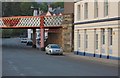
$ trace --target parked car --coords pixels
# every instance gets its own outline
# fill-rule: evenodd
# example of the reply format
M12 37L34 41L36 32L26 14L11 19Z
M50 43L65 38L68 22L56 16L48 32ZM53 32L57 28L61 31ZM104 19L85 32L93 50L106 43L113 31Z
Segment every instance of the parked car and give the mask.
M39 44L40 46L41 41L40 43L40 38L36 38L37 44ZM44 39L44 42L46 42L46 39Z
M32 40L28 40L26 44L28 46L32 46L33 45L33 41Z
M27 43L28 38L21 38L21 43Z
M48 44L45 48L45 49L46 54L56 54L63 55L63 51L61 47L57 44Z
M36 40L38 45L40 45L40 38L37 38Z
M25 38L27 36L23 35L20 35L20 38Z

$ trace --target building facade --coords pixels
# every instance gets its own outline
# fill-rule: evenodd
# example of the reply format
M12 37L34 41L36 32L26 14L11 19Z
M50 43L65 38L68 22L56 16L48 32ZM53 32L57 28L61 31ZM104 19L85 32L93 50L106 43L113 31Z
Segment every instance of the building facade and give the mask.
M119 40L120 36L119 31L120 33L120 21L119 12L120 4L119 0L114 0L116 1L110 0L79 0L74 3L74 37L74 53L77 54L87 56L97 57L101 58L118 59L119 57L119 52L120 50L119 45L120 41Z
M74 24L73 26L74 20L74 14L73 16L74 12L74 2L64 2L64 10L63 15L64 17L62 25L62 47L64 52L73 52L74 44L73 46L74 40Z
M65 11L64 9L64 14L73 14L74 12L74 2L64 2L64 7Z

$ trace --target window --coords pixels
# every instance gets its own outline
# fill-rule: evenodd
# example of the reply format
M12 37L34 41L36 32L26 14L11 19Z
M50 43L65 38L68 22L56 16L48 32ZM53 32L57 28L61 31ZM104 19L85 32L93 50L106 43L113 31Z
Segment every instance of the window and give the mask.
M60 46L56 45L51 45L50 49L51 48L60 48Z
M105 29L102 29L102 44L105 44Z
M96 42L96 49L98 49L98 34L96 34L96 40L95 38Z
M113 39L112 35L113 29L111 28L108 29L109 35L109 45L112 45L112 37Z
M84 19L87 19L88 17L88 3L85 3L84 6Z
M88 48L88 35L86 33L86 47L84 48Z
M80 47L80 33L78 36L78 47Z
M95 0L94 3L94 16L95 18L98 17L98 0Z
M81 8L79 4L77 10L78 11L77 14L77 20L80 20L80 8Z
M108 0L104 0L104 16L108 16Z
M88 36L86 32L86 29L85 31L85 48L88 48Z
M96 32L96 28L94 32L95 34L95 49L98 49L98 34Z

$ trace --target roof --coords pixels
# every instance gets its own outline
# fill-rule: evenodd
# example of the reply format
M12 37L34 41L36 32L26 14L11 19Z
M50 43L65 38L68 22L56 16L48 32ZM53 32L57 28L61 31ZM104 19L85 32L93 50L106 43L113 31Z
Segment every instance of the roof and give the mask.
M47 13L43 13L40 15L46 15L50 16L51 15L58 15L63 13L64 12L64 8L56 7L58 8L55 8L51 11L50 12L49 9Z
M64 9L65 8L62 8L58 9L54 9L56 10L52 13L57 15L59 15L57 14L63 13Z
M45 16L47 13L42 13L41 15Z

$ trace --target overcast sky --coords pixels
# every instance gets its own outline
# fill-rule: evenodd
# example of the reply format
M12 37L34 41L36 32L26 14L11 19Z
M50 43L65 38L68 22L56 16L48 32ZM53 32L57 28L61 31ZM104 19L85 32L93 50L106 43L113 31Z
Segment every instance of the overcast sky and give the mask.
M3 3L4 2L74 2L76 0L2 0ZM115 0L113 0L113 1L114 1ZM1 1L1 0L0 0L0 1Z
M73 2L75 0L35 0L38 2Z
M38 2L57 2L62 0L35 0Z

